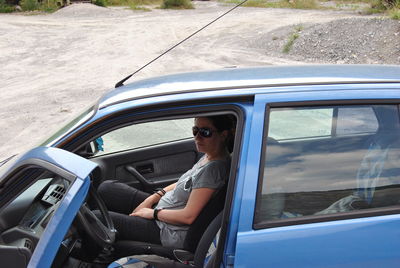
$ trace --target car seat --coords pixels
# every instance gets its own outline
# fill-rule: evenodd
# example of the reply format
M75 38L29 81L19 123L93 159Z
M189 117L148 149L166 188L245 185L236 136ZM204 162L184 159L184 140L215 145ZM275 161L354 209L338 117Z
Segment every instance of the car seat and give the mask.
M206 205L195 220L190 226L184 242L184 247L180 251L180 258L184 258L189 259L193 258L198 246L199 242L202 237L204 232L211 222L222 210L224 206L227 187L225 184ZM176 255L177 249L163 246L146 242L122 240L116 242L114 245L114 259L132 255L141 255L145 254L150 255L156 255L174 260L179 261ZM186 258L182 256L186 254Z
M216 240L218 240L218 234L221 226L223 214L222 210L211 222L202 236L193 255L190 252L178 249L172 250L173 258L163 256L155 252L138 254L127 257L119 258L121 259L115 261L108 266L109 268L116 267L125 267L136 268L140 267L165 268L202 267L206 266L207 267L215 260L216 252Z

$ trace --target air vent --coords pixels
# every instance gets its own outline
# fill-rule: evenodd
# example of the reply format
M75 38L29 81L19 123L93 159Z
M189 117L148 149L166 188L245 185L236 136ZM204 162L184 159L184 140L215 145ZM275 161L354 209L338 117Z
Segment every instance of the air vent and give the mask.
M56 184L58 185L53 185L48 189L46 193L43 197L42 200L53 205L60 201L63 197L66 191L64 187L65 186L60 185Z
M33 247L32 242L28 239L26 239L24 245L24 247L30 249L28 250L33 251Z
M63 197L65 193L65 191L64 187L60 186L57 186L50 194L50 196L58 200L56 202L60 201Z

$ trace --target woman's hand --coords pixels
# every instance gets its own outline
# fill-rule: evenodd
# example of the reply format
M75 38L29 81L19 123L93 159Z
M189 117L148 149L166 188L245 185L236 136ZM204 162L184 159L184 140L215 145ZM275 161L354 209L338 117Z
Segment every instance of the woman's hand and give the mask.
M159 197L158 195L151 195L143 201L140 205L136 207L130 215L131 216L133 216L133 214L144 208L152 208L152 206L158 202L160 198Z
M135 211L129 215L132 216L136 216L141 217L147 219L153 219L154 211L153 209L149 208L141 208L135 212Z
M158 194L153 194L147 198L133 210L131 214L128 215L133 216L133 214L137 212L143 208L152 208L154 204L158 203L159 199L160 201L161 196ZM170 191L175 189L176 185L176 183L174 183L164 188L163 190L166 192Z

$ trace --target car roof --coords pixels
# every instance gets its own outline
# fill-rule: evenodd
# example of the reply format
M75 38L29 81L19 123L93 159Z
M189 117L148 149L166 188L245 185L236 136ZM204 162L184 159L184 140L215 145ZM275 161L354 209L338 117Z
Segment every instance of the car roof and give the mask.
M390 65L297 65L295 66L276 66L245 68L232 68L212 71L175 74L157 77L138 81L112 90L106 93L99 101L99 109L122 102L150 97L204 91L226 90L244 88L264 88L280 86L305 85L317 84L319 85L359 83L400 83L400 66Z

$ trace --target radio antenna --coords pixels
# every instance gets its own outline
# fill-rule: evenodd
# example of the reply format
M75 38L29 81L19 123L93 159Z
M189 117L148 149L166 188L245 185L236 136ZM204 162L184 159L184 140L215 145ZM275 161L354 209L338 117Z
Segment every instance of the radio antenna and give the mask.
M228 14L235 9L247 2L249 0L244 0L238 4L221 15L201 28L182 40L161 54L144 65L131 74L126 77L120 81L115 85L115 89L124 85L124 82L143 69L163 56L175 48L195 35L215 22L223 17Z

